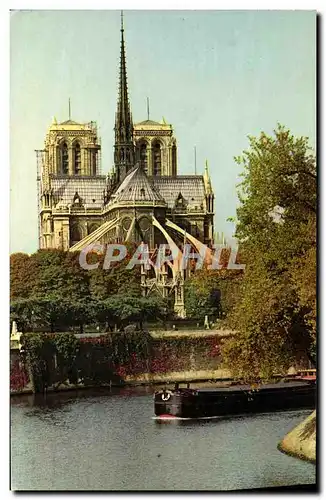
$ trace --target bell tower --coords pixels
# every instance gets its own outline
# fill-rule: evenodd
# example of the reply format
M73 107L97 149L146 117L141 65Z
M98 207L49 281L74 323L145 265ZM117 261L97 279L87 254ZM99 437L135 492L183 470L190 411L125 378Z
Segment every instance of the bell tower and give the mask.
M78 123L69 119L59 124L55 118L48 131L45 141L45 164L49 175L62 176L97 176L100 172L100 157L99 153L101 148L100 141L97 131L97 127L95 122L85 123Z

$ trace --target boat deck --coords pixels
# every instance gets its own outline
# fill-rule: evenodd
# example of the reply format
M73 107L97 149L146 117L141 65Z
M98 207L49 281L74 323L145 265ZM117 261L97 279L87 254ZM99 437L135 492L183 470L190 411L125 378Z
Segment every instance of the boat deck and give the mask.
M240 391L263 390L269 390L287 388L295 388L309 386L312 384L307 381L303 381L283 381L275 383L269 383L257 385L257 387L254 387L248 384L243 384L233 385L228 387L212 388L203 388L197 389L197 393L206 393L227 392Z

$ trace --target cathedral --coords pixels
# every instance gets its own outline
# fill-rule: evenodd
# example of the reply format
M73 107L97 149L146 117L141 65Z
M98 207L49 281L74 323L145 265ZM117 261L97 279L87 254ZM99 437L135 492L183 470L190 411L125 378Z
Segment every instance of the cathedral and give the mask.
M53 248L74 251L78 251L95 242L108 243L146 243L153 253L162 242L179 246L186 241L198 250L202 244L212 247L214 231L214 196L208 171L207 162L203 175L178 175L177 152L177 143L172 125L163 121L157 122L149 119L133 124L128 92L123 18L122 17L118 97L115 118L114 168L106 175L101 174L101 144L95 122L79 123L69 119L61 123L53 121L46 136L44 149L37 151L38 165L39 245L42 249ZM151 277L144 272L142 276L144 296L156 287L164 296L175 291L175 311L184 317L183 296L184 274L173 266Z

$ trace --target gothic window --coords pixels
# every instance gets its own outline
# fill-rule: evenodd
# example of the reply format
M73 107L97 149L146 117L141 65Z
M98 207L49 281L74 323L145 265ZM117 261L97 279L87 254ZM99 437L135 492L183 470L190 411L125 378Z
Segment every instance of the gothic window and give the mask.
M95 150L93 153L93 161L92 166L93 164L93 170L92 174L95 176L96 175L97 165L97 156Z
M176 172L177 156L176 148L175 144L172 147L172 175L176 175Z
M142 143L140 146L139 154L140 164L143 169L146 174L148 170L147 163L147 147L146 143Z
M70 238L71 242L70 244L72 245L76 243L82 239L82 232L80 226L76 225L74 225L71 227L70 234Z
M68 174L69 162L68 151L68 147L66 143L67 142L64 142L61 149L61 168L62 174Z
M159 176L161 175L161 147L159 143L155 143L153 147L153 175L156 176L156 175Z
M75 175L80 175L81 173L81 151L79 143L76 143L74 150L74 171Z
M99 228L99 225L95 223L96 224L91 224L88 230L88 234L90 234Z

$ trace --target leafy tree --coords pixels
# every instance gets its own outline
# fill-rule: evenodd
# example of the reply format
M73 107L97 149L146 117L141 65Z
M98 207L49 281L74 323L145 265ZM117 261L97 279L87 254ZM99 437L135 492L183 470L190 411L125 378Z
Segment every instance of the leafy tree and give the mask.
M11 302L10 307L10 321L16 321L17 325L19 331L24 332L30 331L34 325L34 320L36 323L40 321L39 315L39 311L37 308L36 301L32 299L24 298L20 298Z
M30 265L30 258L28 254L20 253L15 253L10 256L10 300L25 299L29 297L31 293L31 281L30 276L31 272Z
M224 268L220 270L209 270L205 269L198 271L190 278L185 282L185 305L188 317L200 320L204 319L205 315L208 315L210 319L220 319L228 316L238 300L243 272L242 270L229 270Z
M125 295L117 295L108 298L104 301L100 301L97 306L97 310L98 314L97 319L101 322L106 322L108 328L112 330L115 324L120 330L130 323L136 323L141 330L145 321L164 315L165 301L158 296L144 297L137 297Z
M121 261L112 263L108 269L103 269L104 255L100 256L98 268L90 271L88 271L89 281L89 288L91 296L96 299L104 300L109 296L120 294L126 294L129 296L141 296L140 273L140 266L136 266L131 270L125 269L135 249L133 245L129 245L127 248L127 256Z
M263 133L258 138L250 137L250 148L235 160L244 168L243 179L239 187L240 206L237 210L236 235L240 242L246 265L241 297L232 316L232 324L238 333L224 345L224 359L236 374L249 378L262 376L269 377L272 373L284 371L299 358L307 355L315 334L316 232L316 169L315 158L309 147L307 138L296 138L279 125L271 138Z
M76 359L79 349L80 345L79 341L73 333L61 333L55 335L52 340L54 346L58 357L58 361L60 368L60 378L58 382L60 383L64 382L67 378L73 383L77 383L78 378L77 373L76 366Z

